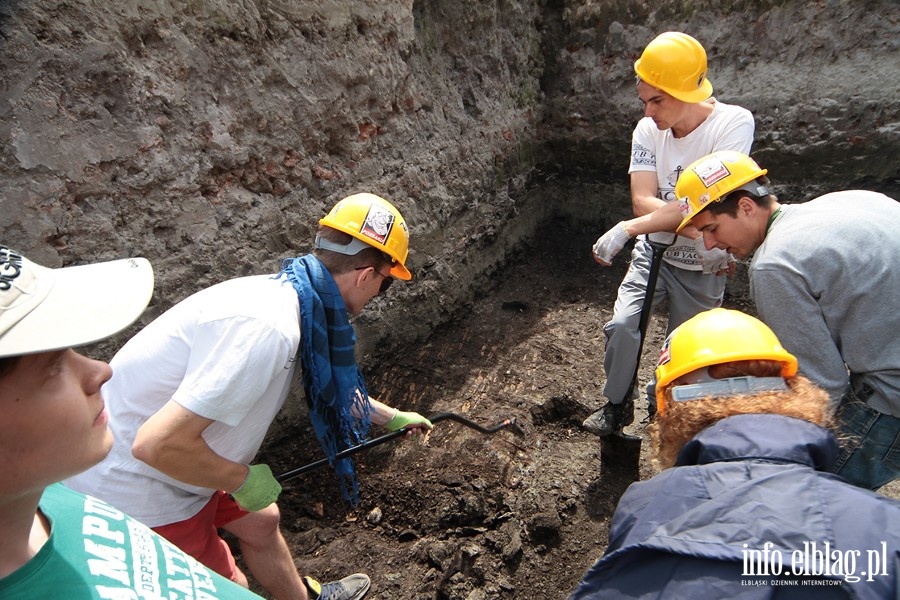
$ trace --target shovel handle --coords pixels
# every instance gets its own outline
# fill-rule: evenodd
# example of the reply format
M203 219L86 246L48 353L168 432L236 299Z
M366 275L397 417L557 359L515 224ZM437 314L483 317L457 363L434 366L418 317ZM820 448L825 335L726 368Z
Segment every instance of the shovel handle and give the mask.
M370 440L356 446L351 447L337 453L334 458L334 461L340 460L347 457L375 446L382 444L406 433L405 429L400 429ZM295 478L301 475L329 464L327 457L286 472L275 477L278 482L282 483Z
M432 424L445 420L453 420L482 433L489 434L499 431L513 423L513 419L507 419L492 427L485 427L456 413L439 413L429 418ZM337 453L332 460L337 461L407 434L407 429L399 429L349 448ZM331 463L326 457L314 462L286 472L275 477L278 482L282 483L295 478L303 474Z
M652 250L651 264L649 270L648 280L645 289L645 295L642 303L639 320L639 343L635 367L632 379L623 401L626 402L630 400L634 390L637 386L638 378L644 343L652 309L652 304L659 272L665 251L675 242L674 236L672 241L667 243L657 241L647 240Z

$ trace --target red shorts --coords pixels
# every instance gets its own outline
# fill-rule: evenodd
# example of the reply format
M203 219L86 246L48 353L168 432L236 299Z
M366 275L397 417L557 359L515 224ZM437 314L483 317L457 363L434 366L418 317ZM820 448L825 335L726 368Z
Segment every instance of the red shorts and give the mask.
M206 566L225 577L234 580L236 575L236 563L227 542L219 536L218 528L249 514L225 491L217 491L200 512L188 519L179 522L152 528L155 531Z

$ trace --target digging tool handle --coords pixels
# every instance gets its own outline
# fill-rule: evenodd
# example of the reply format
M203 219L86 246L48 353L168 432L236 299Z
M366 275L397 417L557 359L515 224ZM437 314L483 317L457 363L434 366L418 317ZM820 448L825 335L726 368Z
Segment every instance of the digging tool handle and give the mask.
M639 323L639 344L635 368L631 382L623 401L628 401L633 393L637 384L644 342L652 310L652 306L655 289L664 253L674 243L674 239L669 243L647 240L652 250L652 256L648 279L645 292L645 297L641 309Z
M642 306L639 325L640 329L640 343L638 354L639 360L642 353L643 345L652 310L652 303L655 293L655 289L664 253L671 244L647 240L652 249L651 265L648 279L645 300Z
M674 242L677 236L673 236L672 241L663 242L646 239L652 250L651 263L639 320L639 343L634 372L622 402L628 402L637 386L640 366L646 332L649 323L656 284L664 253ZM601 453L607 457L618 456L613 462L624 463L628 462L635 463L629 472L637 473L637 461L640 451L641 438L624 433L621 426L613 435L603 439ZM638 476L634 476L632 480L637 480Z
M473 421L454 413L440 413L429 418L432 424L445 420L452 420L485 434L490 434L509 426L513 421L508 419L492 427L484 427ZM407 429L401 429L370 440L337 453L334 458L334 462L384 443L406 434ZM317 461L279 475L274 478L280 483L293 479L303 474L329 464L327 457Z
M407 433L405 429L401 429L367 441L361 444L346 449L336 454L334 458L335 461L345 458L396 438L402 436ZM319 460L276 476L276 480L280 483L293 479L301 475L329 464L327 457Z

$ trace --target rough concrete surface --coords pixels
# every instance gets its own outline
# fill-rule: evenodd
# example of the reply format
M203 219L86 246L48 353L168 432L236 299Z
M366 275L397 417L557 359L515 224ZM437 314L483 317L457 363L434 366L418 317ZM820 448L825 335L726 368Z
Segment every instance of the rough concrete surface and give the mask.
M392 403L428 414L448 410L487 422L514 416L520 430L483 436L451 423L436 428L427 447L398 441L360 456L363 502L356 510L342 505L330 471L292 481L282 499L285 529L301 570L325 578L365 569L374 579L369 598L564 598L603 549L611 510L627 481L601 471L598 442L577 426L600 402L603 322L609 315L626 262L601 270L588 257L592 240L630 212L626 176L631 129L641 114L631 67L646 42L665 29L687 31L705 43L717 98L748 107L757 119L754 156L769 169L781 199L802 201L824 191L863 186L900 196L900 9L896 1L658 0L415 0L197 0L3 0L0 9L0 241L51 267L141 254L153 262L158 280L151 307L133 329L89 351L107 359L129 334L190 293L228 277L276 271L283 258L308 252L317 221L339 198L357 191L377 192L398 205L412 229L411 281L377 300L355 322L360 335L359 354L372 388ZM285 470L319 458L299 401L292 399L270 434L262 458ZM730 285L726 302L747 310L743 271ZM665 326L654 321L646 349L657 349ZM653 473L645 444L641 475Z

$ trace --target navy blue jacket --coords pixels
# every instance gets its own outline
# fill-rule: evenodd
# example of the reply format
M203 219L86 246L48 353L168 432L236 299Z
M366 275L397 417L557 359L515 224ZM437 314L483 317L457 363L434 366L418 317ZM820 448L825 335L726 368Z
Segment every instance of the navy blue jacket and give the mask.
M778 415L735 415L706 428L681 449L675 468L668 469L649 480L632 484L621 498L611 525L608 547L603 557L588 570L571 600L634 598L717 599L857 598L864 599L900 598L897 580L900 569L900 503L849 484L829 472L838 448L831 432L805 421Z

